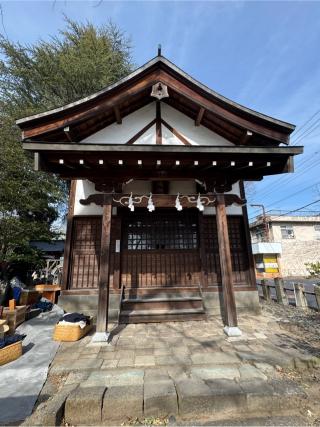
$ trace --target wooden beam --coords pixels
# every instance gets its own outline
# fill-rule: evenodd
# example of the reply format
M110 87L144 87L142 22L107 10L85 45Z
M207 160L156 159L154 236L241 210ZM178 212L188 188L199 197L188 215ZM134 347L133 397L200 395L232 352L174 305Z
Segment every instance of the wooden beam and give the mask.
M161 119L161 105L160 101L157 101L156 104L156 144L158 145L162 145L162 138Z
M51 143L39 142L23 142L23 149L31 151L62 151L71 151L69 152L84 151L105 153L114 152L123 152L156 153L192 153L192 155L199 153L210 154L208 153L215 154L219 153L226 154L246 154L250 155L261 154L276 154L295 155L303 153L303 146L273 147L266 147L234 146L193 146L189 144L188 150L187 148L177 145L163 145L160 147L156 145L138 145L129 148L127 144L89 144L81 143L73 144L49 142ZM153 121L148 124L148 128L155 124L156 120L155 118ZM174 129L162 119L162 123L172 129ZM140 132L144 133L147 129L143 128Z
M217 194L216 211L216 216L219 251L219 255L222 285L224 309L224 316L225 326L233 327L237 327L237 316L234 292L233 283L233 277L231 255L226 211L225 198L224 194Z
M142 129L138 132L131 138L126 142L126 145L133 145L136 140L140 137L149 129L156 123L156 119L154 119Z
M174 135L185 145L190 146L192 145L186 138L170 125L164 120L162 118L161 122L166 128L170 130L173 134Z
M160 194L154 194L151 196L156 207L174 207L176 198L176 195ZM80 204L87 205L93 203L99 206L104 206L106 194L91 194L85 199L80 199ZM112 199L113 206L128 206L128 201L130 194L121 193L123 194L109 194ZM180 200L182 206L186 208L196 207L196 203L198 194L191 194L187 195L181 195ZM226 194L224 201L226 207L234 204L241 206L247 201L241 199L235 194ZM215 206L217 200L218 194L203 194L202 196L205 205ZM141 207L146 207L147 205L149 196L145 195L136 206ZM141 198L141 194L133 194L133 198Z
M99 285L99 289L98 310L96 331L99 333L107 332L108 326L109 291L109 285L110 243L112 208L112 196L108 196L104 195L101 237L100 262L99 271L99 277L98 281Z
M195 126L200 126L205 110L202 106L199 110L198 114L195 121Z
M118 124L122 124L122 119L120 110L118 106L115 106L113 110L114 110L115 115L117 123Z
M254 122L249 118L241 116L234 112L228 110L224 107L215 103L208 99L200 93L197 92L164 71L160 70L160 74L159 78L163 84L165 84L172 89L181 95L187 98L198 106L199 108L202 107L229 122L271 139L288 144L289 142L289 135L277 130L265 126L267 125Z
M62 290L66 290L69 285L69 269L70 265L71 247L72 238L73 220L75 200L76 188L77 180L72 180L70 185L69 198L69 207L67 217L66 240L65 239L64 254L63 268L62 277L62 287L61 285Z
M81 109L75 109L72 111L61 111L61 114L57 113L57 118L49 117L50 122L29 125L28 129L24 129L24 138L30 138L40 134L49 132L62 127L63 126L69 126L84 120L94 117L99 113L106 111L114 106L124 103L131 97L138 95L159 81L158 74L154 73L122 92L116 93L97 105L88 108L86 105L81 105ZM44 121L44 116L38 119Z

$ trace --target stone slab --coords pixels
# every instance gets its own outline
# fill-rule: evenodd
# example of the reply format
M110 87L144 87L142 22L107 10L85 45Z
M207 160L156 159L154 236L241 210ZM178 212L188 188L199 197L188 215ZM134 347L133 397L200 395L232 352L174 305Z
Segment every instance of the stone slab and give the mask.
M255 367L251 365L246 365L248 364L244 365L243 365L239 368L241 380L248 380L259 379L266 380L268 379L267 376L260 371Z
M203 381L199 379L189 379L185 380L177 381L176 386L179 403L179 414L183 416L191 416L195 417L205 415L212 414L212 408L214 400L210 387Z
M99 387L89 387L85 388L79 387L72 391L68 397L65 404L65 422L71 425L96 425L101 423L103 398L106 388L101 386Z
M216 379L231 379L231 380L235 379L240 378L240 373L238 368L236 367L232 367L228 366L228 367L219 366L217 367L191 367L190 371L192 375L199 378L203 380Z
M229 414L234 413L238 414L246 411L246 396L239 384L232 380L224 379L215 379L213 380L207 380L206 384L210 387L213 398L212 411L217 414Z
M156 382L148 380L145 381L144 388L144 415L148 417L164 417L170 415L176 415L178 412L178 407L176 391L173 381L169 379L161 379Z
M267 363L274 366L278 365L283 367L294 368L294 358L287 356L283 353L276 353L272 351L268 351L263 353L255 353L237 352L240 359L245 362L254 362Z
M87 387L102 386L106 387L117 386L138 385L143 384L144 374L144 370L130 370L122 371L120 368L115 371L95 371L91 373L86 381L81 384L81 387Z
M246 395L247 397L247 407L249 412L257 412L261 414L271 414L274 410L278 409L278 405L274 398L274 392L273 387L264 380L257 378L249 380L240 381L240 386Z
M221 364L219 365L235 364L240 363L240 361L237 356L233 353L228 353L218 351L220 352L208 353L196 353L191 355L191 359L194 364Z
M113 386L107 389L103 399L102 420L103 422L118 421L125 421L131 418L138 418L143 416L143 384L139 385Z

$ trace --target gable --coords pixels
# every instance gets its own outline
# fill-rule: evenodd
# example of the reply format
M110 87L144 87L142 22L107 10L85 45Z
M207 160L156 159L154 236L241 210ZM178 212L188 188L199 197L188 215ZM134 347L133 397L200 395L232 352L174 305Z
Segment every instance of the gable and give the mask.
M114 123L89 136L81 141L82 143L103 144L125 144L136 135L156 118L156 102L153 102L123 118L121 125ZM196 127L194 120L167 104L162 103L161 108L161 118L173 128L188 141L190 145L207 146L233 146L231 142L214 132L201 125ZM135 140L134 145L151 145L156 144L156 125L154 124L141 135ZM163 145L183 145L183 142L170 130L163 124L161 124L162 142Z

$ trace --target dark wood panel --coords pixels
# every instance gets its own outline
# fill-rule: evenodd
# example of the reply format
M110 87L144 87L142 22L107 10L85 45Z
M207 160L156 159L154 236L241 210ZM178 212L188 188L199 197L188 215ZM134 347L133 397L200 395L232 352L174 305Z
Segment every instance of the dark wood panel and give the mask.
M232 264L233 276L233 282L235 287L249 284L249 276L248 278L249 264L244 225L242 216L228 216L228 226ZM219 254L219 249L217 231L216 220L215 216L203 216L203 224L202 229L203 231L201 237L203 246L205 271L207 276L208 286L221 286L221 276Z
M122 248L121 282L128 288L148 288L182 286L199 286L201 279L201 271L199 251L198 224L198 216L196 210L186 210L180 213L175 210L165 209L150 214L143 210L132 213L125 213L122 226L123 233Z

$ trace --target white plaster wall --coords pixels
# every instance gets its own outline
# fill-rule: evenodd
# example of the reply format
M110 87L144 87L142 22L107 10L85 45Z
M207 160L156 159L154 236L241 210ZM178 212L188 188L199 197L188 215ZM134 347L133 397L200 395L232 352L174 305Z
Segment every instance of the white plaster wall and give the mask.
M95 133L81 141L85 143L100 144L124 144L132 137L155 118L155 103L152 103L144 107L127 116L122 119L122 124L113 123L113 124ZM152 128L139 139L136 143L144 144L155 143L155 126L152 130Z
M128 184L123 187L123 193L127 193L140 194L148 194L151 192L152 184L150 181L142 181L136 180Z
M227 215L241 215L243 214L241 206L236 205L226 206L226 211ZM237 183L233 184L232 189L231 191L226 193L227 194L235 194L239 196L240 198L240 189L238 181ZM215 207L214 207L208 206L210 207L205 207L203 214L206 215L215 215L216 211Z
M115 123L82 140L82 142L96 144L124 144L142 129L156 117L156 103L152 102L146 106L123 118L121 125ZM217 134L202 126L196 127L193 120L186 116L182 113L166 104L162 102L161 107L161 113L164 120L183 135L192 145L217 146L232 146L233 144ZM145 145L156 144L156 129L154 125L133 144L138 145ZM181 141L169 131L166 127L162 125L162 129L163 145L183 145Z
M86 215L90 216L91 215L102 215L102 207L92 203L92 204L85 206L80 203L80 199L86 199L89 195L94 194L99 194L99 192L95 190L95 187L93 183L87 180L77 180L75 199L74 212L74 216Z
M166 104L162 102L161 107L161 114L164 120L174 128L185 137L187 138L192 145L219 146L233 146L234 144L203 126L195 126L194 121L187 116L177 110ZM169 144L173 144L177 139L180 144L182 143L169 131L170 137L165 136L167 140L166 143Z

